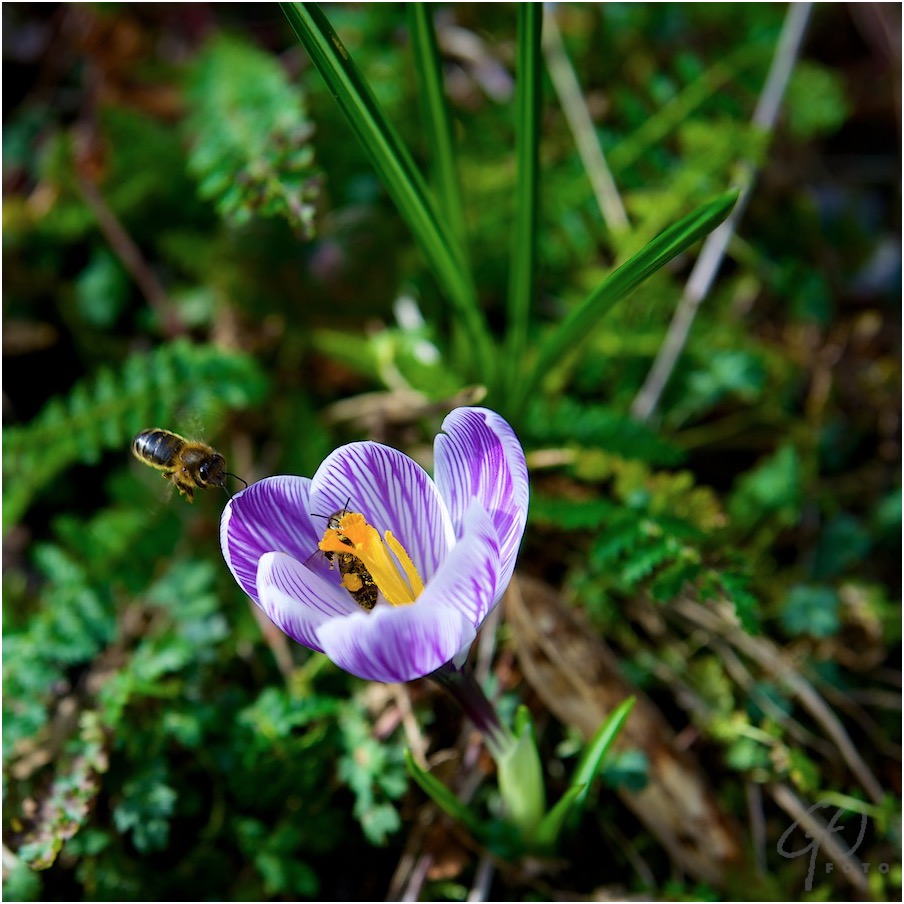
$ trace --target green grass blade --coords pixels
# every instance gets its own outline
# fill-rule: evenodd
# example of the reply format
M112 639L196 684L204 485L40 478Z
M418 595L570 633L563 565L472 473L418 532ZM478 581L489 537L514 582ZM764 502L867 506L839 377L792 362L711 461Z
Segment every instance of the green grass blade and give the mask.
M618 736L636 701L633 697L626 700L613 711L586 746L575 769L566 792L553 808L546 814L538 827L535 837L536 846L550 854L555 850L560 834L570 816L578 813L585 805L593 782L607 753Z
M443 87L442 67L429 7L423 2L408 3L409 27L415 65L420 85L427 144L431 151L431 182L443 215L454 238L465 253L466 229L460 185L456 165L451 123Z
M410 775L427 795L445 812L454 819L466 826L476 838L482 838L484 834L480 820L470 809L457 798L453 792L431 774L418 765L410 751L404 751L406 766Z
M578 786L571 786L544 817L537 829L533 840L535 849L542 854L549 856L554 855L559 836L566 823L578 796L582 793L583 789Z
M529 378L522 381L520 394L515 404L515 410L520 413L532 392L545 374L586 339L602 317L619 301L636 288L645 280L694 243L717 227L729 214L739 195L733 190L702 206L663 231L605 279L597 289L593 292L558 325L542 346Z
M281 3L281 9L348 120L384 185L416 239L440 284L448 294L456 321L465 329L473 344L475 360L482 380L491 381L495 365L491 341L486 323L479 308L476 290L460 246L440 219L422 177L405 145L385 115L372 91L318 5L314 3Z
M603 760L620 733L636 702L633 696L624 701L610 714L584 749L570 781L570 788L580 788L581 792L575 800L579 808L585 804L593 780L598 773Z
M538 202L539 123L541 112L541 33L543 4L520 3L518 7L518 26L516 100L516 153L517 175L512 253L509 274L506 349L507 375L510 388L516 387L522 376L530 315L535 290Z

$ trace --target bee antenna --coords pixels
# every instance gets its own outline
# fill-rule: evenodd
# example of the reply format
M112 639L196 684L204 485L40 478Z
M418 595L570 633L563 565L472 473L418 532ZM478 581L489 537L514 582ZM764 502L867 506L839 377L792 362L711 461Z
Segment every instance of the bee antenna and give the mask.
M319 513L308 513L313 517L323 518L326 519L330 519L333 515L326 515ZM349 510L348 505L349 507L351 497L349 496L346 502L343 511L348 512Z
M247 489L249 483L242 478L230 472L226 472L226 476L230 476L242 482Z

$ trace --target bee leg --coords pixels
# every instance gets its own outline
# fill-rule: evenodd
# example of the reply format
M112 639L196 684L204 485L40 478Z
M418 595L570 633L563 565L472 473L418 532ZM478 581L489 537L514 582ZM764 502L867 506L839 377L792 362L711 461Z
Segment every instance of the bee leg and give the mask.
M185 498L188 503L193 503L193 499L194 491L193 484L189 481L181 478L178 472L172 472L171 477L172 481L178 490L181 496Z

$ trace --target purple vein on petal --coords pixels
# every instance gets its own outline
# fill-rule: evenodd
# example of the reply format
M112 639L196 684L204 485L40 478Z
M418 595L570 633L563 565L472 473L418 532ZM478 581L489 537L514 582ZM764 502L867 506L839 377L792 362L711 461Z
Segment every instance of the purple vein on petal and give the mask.
M452 658L461 647L474 639L475 630L460 613L452 609L415 607L375 610L370 618L333 620L321 626L318 636L327 655L342 668L365 679L390 682L412 680L430 673Z
M234 496L227 504L221 520L220 535L224 558L243 590L257 602L256 584L258 563L261 556L270 551L283 552L303 562L317 549L318 540L308 514L310 480L306 478L291 476L276 476L259 481Z
M461 612L478 629L505 586L500 587L500 568L499 547L494 527L487 515L479 505L474 504L465 517L464 533L416 605L451 607Z
M445 433L437 436L435 447L437 485L449 509L457 535L461 535L465 514L472 501L477 500L492 518L500 539L500 553L504 578L500 589L504 589L511 575L526 520L529 491L528 476L522 448L510 426L499 416L487 409L455 409L444 421L442 427Z

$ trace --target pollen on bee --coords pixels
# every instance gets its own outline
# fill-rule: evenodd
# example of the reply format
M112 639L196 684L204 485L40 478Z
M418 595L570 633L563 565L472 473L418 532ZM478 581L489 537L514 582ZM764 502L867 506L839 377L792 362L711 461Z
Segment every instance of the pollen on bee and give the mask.
M364 587L364 583L361 577L357 574L349 572L342 575L342 586L351 593L359 591Z

